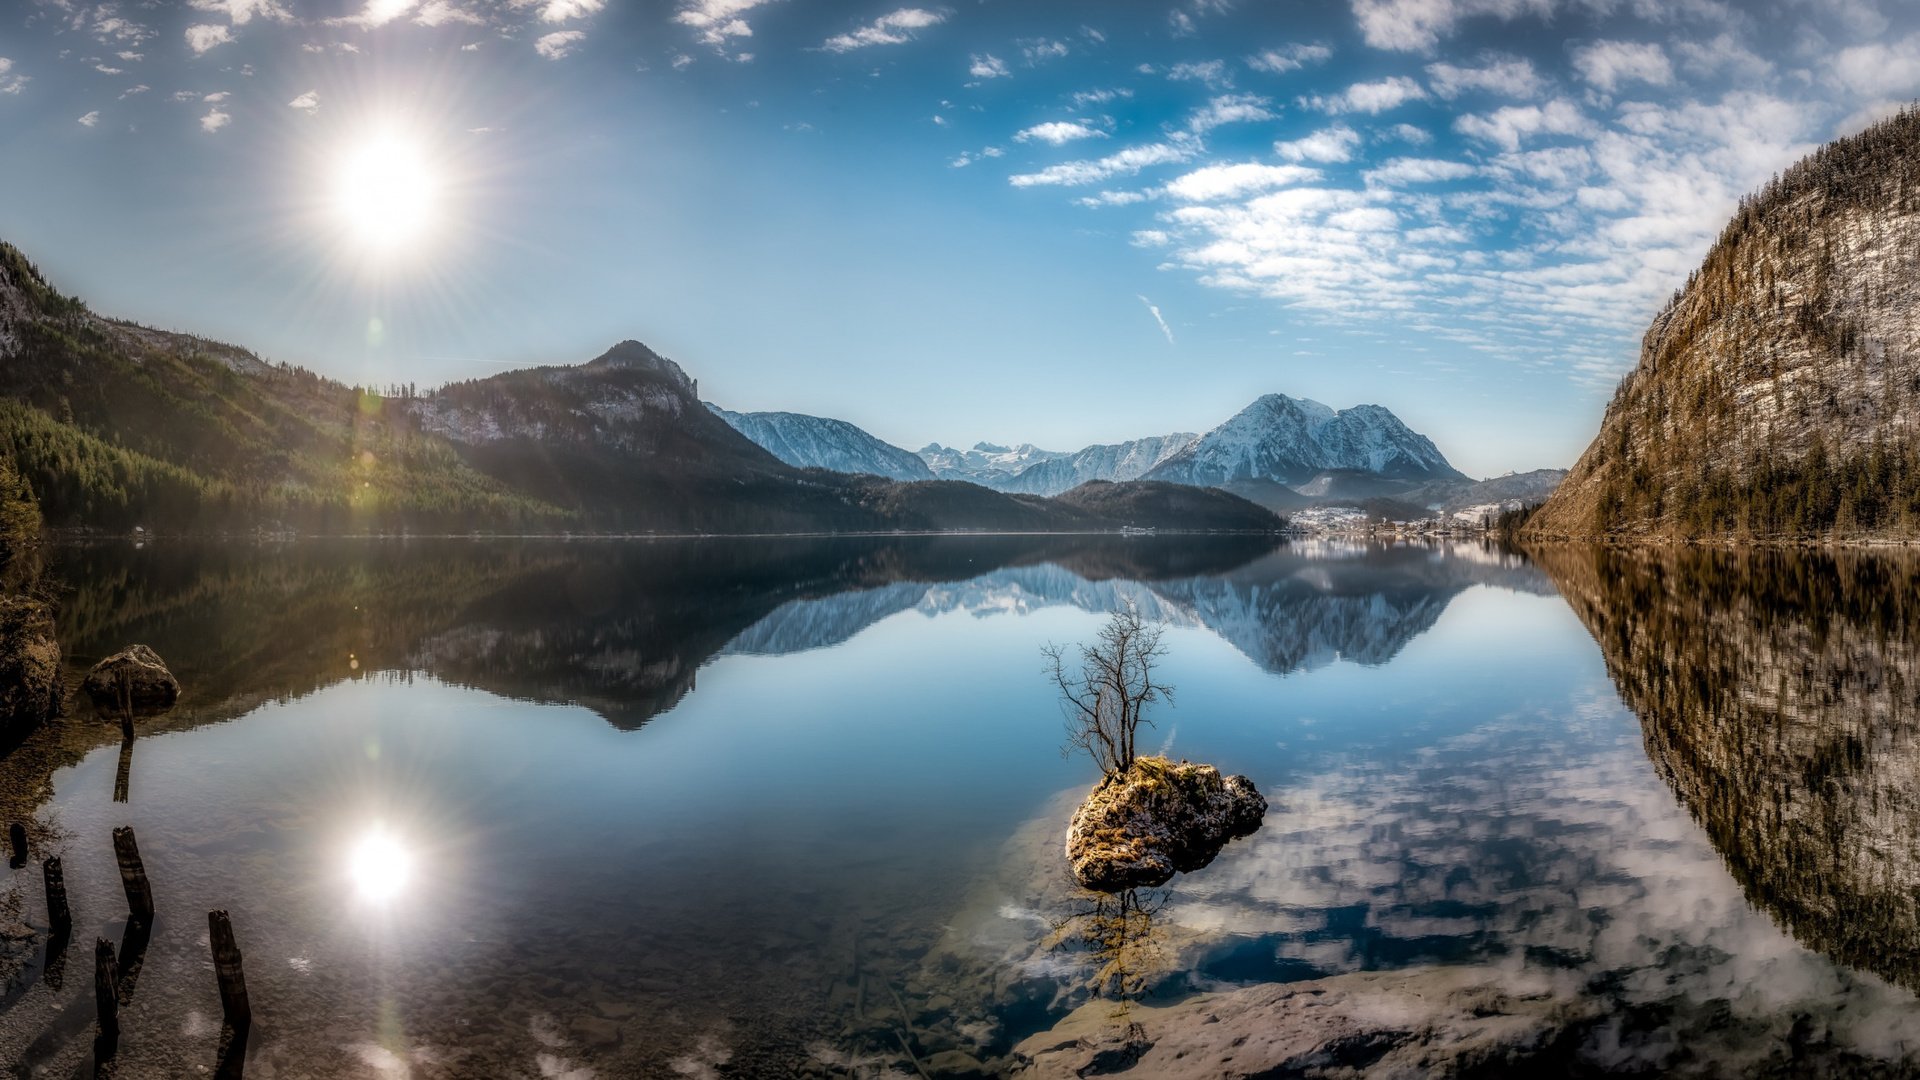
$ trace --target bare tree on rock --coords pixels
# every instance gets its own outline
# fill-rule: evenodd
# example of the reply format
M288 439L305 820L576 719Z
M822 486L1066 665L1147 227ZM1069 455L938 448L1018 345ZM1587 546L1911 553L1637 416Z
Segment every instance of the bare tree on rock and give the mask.
M1054 643L1043 647L1047 673L1058 689L1068 734L1063 753L1086 750L1109 779L1126 772L1136 757L1136 732L1143 723L1152 726L1145 709L1162 700L1172 703L1174 687L1155 681L1153 668L1168 653L1162 642L1163 625L1143 618L1132 602L1112 612L1094 644L1077 646L1078 670L1073 669L1067 648Z

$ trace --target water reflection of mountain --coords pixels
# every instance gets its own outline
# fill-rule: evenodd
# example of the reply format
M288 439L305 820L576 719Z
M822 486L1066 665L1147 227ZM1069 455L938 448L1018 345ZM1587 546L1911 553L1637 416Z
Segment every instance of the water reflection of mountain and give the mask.
M167 658L190 692L176 724L235 716L264 700L300 695L342 679L414 671L517 698L583 704L624 728L636 727L684 698L704 663L723 653L777 655L841 643L884 618L903 612L995 614L1062 604L1100 612L1130 597L1174 624L1209 628L1271 672L1312 668L1339 658L1382 663L1433 624L1452 597L1475 583L1544 592L1546 579L1515 558L1476 548L1282 546L1258 538L981 536L630 543L576 542L316 542L264 547L244 544L80 547L61 551L54 572L66 585L60 628L70 658L82 665L132 640L150 643Z
M1768 912L1803 944L1912 988L1920 988L1920 680L1920 561L1905 555L1812 552L1638 551L1544 550L1539 559L1598 641L1619 694L1641 720L1646 750L1653 764L1708 833L1750 902Z
M902 582L878 588L789 601L737 636L725 649L730 653L774 655L839 644L884 618L910 610L930 615L960 611L983 617L1063 605L1093 612L1109 610L1131 598L1152 618L1213 631L1267 671L1278 673L1315 669L1342 658L1364 664L1383 664L1435 623L1455 595L1479 583L1550 595L1552 584L1518 557L1477 548L1296 546L1281 548L1219 573L1153 579L1121 573L1117 577L1091 578L1082 570L1055 563L1010 567L958 582Z

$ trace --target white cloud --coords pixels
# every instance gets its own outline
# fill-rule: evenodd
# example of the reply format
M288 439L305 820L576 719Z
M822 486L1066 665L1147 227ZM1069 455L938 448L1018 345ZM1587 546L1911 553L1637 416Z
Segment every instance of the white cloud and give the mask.
M1466 93L1477 92L1513 98L1530 99L1539 95L1546 84L1528 59L1517 57L1487 57L1477 66L1465 67L1443 62L1428 64L1426 69L1433 92L1443 99L1451 100Z
M828 39L821 47L827 51L841 53L877 45L901 44L913 40L915 31L938 25L946 20L946 13L917 8L903 8L879 17L872 23L847 33L840 34Z
M292 100L288 102L289 107L306 113L310 115L316 113L321 108L317 91L310 90L301 94Z
M1032 126L1017 133L1014 138L1018 142L1041 141L1055 146L1078 140L1107 137L1107 133L1081 122L1052 121Z
M1133 94L1132 90L1124 88L1103 88L1094 90L1075 92L1070 99L1074 108L1082 108L1090 104L1105 104L1115 100L1131 98Z
M1175 140L1132 147L1100 159L1070 162L1052 166L1035 173L1014 175L1009 178L1011 185L1018 187L1045 186L1078 186L1096 182L1120 175L1131 175L1145 168L1190 160L1197 150L1189 140Z
M203 131L209 133L216 132L230 123L231 117L227 112L215 107L200 119L200 125Z
M1363 112L1375 115L1427 97L1426 91L1414 80L1405 76L1391 76L1380 80L1354 84L1339 94L1330 97L1314 96L1306 101L1311 107L1331 113Z
M1352 0L1352 8L1364 39L1368 45L1381 49L1423 52L1431 50L1444 37L1451 36L1457 25L1468 18L1489 16L1510 19L1529 13L1545 17L1553 14L1554 0Z
M606 0L538 0L540 7L540 19L549 22L562 22L594 15L604 8Z
M1272 74L1282 74L1302 68L1309 64L1324 62L1331 57L1332 51L1328 46L1317 44L1291 44L1278 48L1265 50L1246 59L1247 65L1252 69Z
M140 84L128 88L119 95L119 99L123 100L149 91L150 87L144 84ZM3 86L4 80L0 78L0 86Z
M1400 123L1386 129L1382 133L1382 137L1397 139L1415 145L1424 145L1431 142L1433 138L1432 134L1426 130L1415 125L1407 123Z
M1578 135L1589 133L1592 125L1586 116L1572 103L1564 99L1556 99L1543 106L1508 106L1484 115L1467 115L1457 118L1454 127L1463 135L1499 145L1509 151L1517 150L1524 138L1540 134Z
M1874 97L1888 97L1910 94L1920 87L1920 33L1891 42L1877 42L1849 47L1834 55L1829 77L1851 93Z
M1396 158L1377 168L1366 171L1363 176L1366 183L1390 186L1462 180L1476 175L1479 171L1475 166L1462 162L1439 159L1417 158Z
M97 110L86 113L78 118L77 122L81 125L90 128L95 126L99 122L100 114Z
M1324 163L1338 163L1350 161L1361 140L1359 133L1344 124L1336 125L1310 134L1299 139L1275 143L1274 149L1277 154L1291 162L1312 161Z
M1232 85L1232 80L1224 61L1218 59L1199 62L1183 62L1174 64L1168 71L1166 77L1173 81L1196 81L1214 89L1221 89Z
M228 43L234 40L231 31L227 26L218 24L201 24L188 27L184 33L185 39L195 55L202 54L222 44Z
M124 50L117 53L117 57L121 60L127 62L138 62L144 60L144 54L133 51Z
M416 25L430 28L444 25L457 24L484 26L487 22L486 18L480 14L457 5L449 0L426 0L418 9L412 21Z
M226 91L218 91L205 94L201 99L203 103L216 104L223 102L230 98L230 93Z
M970 57L969 75L978 79L987 79L1010 76L1011 72L1004 62L991 54L975 54Z
M1271 102L1265 98L1248 94L1234 94L1214 97L1204 106L1196 110L1188 119L1188 129L1197 134L1203 134L1215 128L1232 123L1258 122L1273 119L1276 114L1270 110Z
M537 39L535 43L535 50L540 56L549 60L558 60L570 55L587 36L582 32L569 30L551 32Z
M125 73L123 69L112 67L102 63L96 63L93 68L100 73L111 75L117 75Z
M379 27L405 15L415 7L416 0L367 0L360 14L326 20L332 25L355 25L370 29Z
M1251 193L1313 181L1321 176L1318 170L1296 165L1273 165L1249 162L1243 163L1210 165L1182 175L1166 185L1166 193L1174 198L1189 202L1206 202L1239 197Z
M245 25L255 16L281 21L288 21L293 17L277 0L190 0L189 6L194 10L214 14L225 14L234 26Z
M0 94L16 95L22 92L31 77L13 72L13 61L5 57L0 57Z
M1139 191L1119 191L1105 190L1090 196L1082 197L1076 200L1079 205L1090 208L1097 208L1130 205L1147 201L1150 197L1148 193Z
M1160 308L1143 295L1137 295L1150 313L1169 344L1175 344L1174 335L1170 327L1162 315Z
M1041 38L1037 39L1024 39L1016 43L1020 46L1023 57L1028 66L1035 66L1050 60L1068 56L1070 51L1066 43L1058 40Z
M688 0L674 17L676 22L697 31L697 37L704 44L723 50L734 38L751 37L752 27L742 16L772 0Z
M1623 83L1640 82L1663 87L1673 81L1672 65L1664 52L1657 44L1602 41L1575 48L1571 62L1583 79L1600 90L1610 93Z

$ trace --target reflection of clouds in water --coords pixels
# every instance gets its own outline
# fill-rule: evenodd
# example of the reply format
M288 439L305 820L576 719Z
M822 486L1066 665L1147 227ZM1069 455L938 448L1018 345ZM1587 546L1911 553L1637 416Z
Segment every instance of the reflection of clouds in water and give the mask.
M1213 954L1251 936L1276 957L1324 974L1435 961L1493 963L1551 985L1567 1000L1599 991L1619 1006L1657 1006L1684 1029L1688 1015L1710 1028L1761 1029L1783 1039L1798 1015L1822 1038L1877 1058L1912 1054L1900 1032L1915 999L1873 976L1850 971L1801 946L1748 904L1709 840L1650 767L1640 744L1638 725L1603 685L1578 688L1568 709L1502 717L1418 753L1344 752L1302 762L1301 779L1271 790L1273 805L1260 832L1231 846L1211 868L1176 880L1177 895L1163 916L1200 936ZM1621 1063L1667 1052L1651 1033L1627 1034L1608 1028L1591 1048L1596 1057Z

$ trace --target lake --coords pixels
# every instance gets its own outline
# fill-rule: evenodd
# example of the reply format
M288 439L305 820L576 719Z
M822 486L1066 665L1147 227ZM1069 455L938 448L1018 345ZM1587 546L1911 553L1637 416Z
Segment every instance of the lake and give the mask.
M974 537L667 541L344 541L70 546L47 556L62 595L62 641L76 670L132 641L156 648L183 681L183 702L126 744L83 703L0 759L0 791L43 853L61 854L74 911L73 943L49 956L38 862L0 877L0 1057L20 1077L94 1075L92 940L122 947L122 1033L106 1071L121 1078L213 1075L222 1045L205 912L231 911L257 1019L228 1073L255 1077L909 1076L1012 1069L1014 1048L1098 996L1144 1007L1316 979L1358 1000L1388 981L1442 978L1524 999L1531 1033L1482 1066L1567 1073L1920 1074L1920 623L1920 562L1900 555L1546 549L1532 559L1480 544L1384 546L1246 538ZM1165 677L1178 691L1143 743L1252 778L1272 804L1262 829L1168 886L1109 901L1070 886L1060 848L1066 817L1098 773L1061 752L1063 721L1041 667L1043 645L1091 640L1109 610L1128 601L1167 623ZM111 838L120 824L135 828L159 908L149 940L130 939Z

